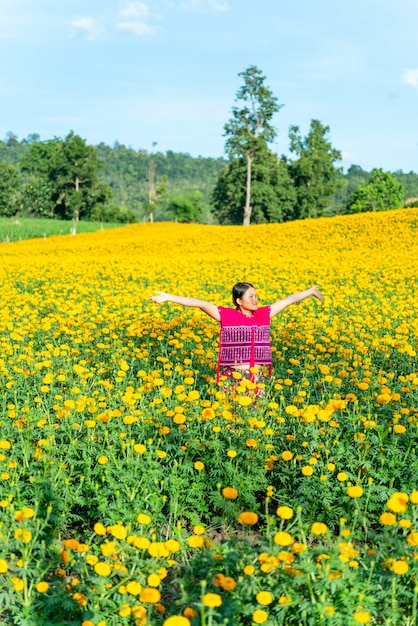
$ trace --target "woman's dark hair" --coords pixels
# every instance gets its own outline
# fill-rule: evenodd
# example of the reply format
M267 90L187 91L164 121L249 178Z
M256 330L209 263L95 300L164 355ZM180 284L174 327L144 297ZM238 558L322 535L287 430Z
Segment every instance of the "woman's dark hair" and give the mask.
M237 302L237 299L241 299L242 297L249 288L254 288L254 287L251 283L245 282L238 282L233 286L232 291L232 295L233 303L238 310L239 306Z

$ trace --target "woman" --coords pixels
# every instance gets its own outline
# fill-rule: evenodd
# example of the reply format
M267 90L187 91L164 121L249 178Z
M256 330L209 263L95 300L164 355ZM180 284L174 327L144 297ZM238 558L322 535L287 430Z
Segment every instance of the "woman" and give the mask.
M270 337L270 322L273 317L289 306L312 296L321 301L324 299L316 285L308 289L288 296L270 305L259 308L257 294L253 284L246 282L240 282L235 284L232 290L232 297L235 309L220 306L198 299L173 295L162 292L158 292L149 298L156 303L170 302L184 306L198 308L221 324L219 349L217 369L217 382L221 376L225 376L233 382L245 377L258 384L264 380L263 369L268 368L270 376L272 368Z

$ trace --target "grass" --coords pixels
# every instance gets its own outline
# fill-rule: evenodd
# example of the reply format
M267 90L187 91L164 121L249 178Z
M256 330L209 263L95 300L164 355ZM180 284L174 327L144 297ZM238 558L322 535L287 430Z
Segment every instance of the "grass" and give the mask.
M70 235L73 224L72 220L62 220L42 218L23 218L14 216L8 218L0 217L0 242L6 243L34 238L45 238L57 235ZM96 222L80 221L77 226L77 232L82 233L95 232L99 230L111 228L120 227L122 224Z

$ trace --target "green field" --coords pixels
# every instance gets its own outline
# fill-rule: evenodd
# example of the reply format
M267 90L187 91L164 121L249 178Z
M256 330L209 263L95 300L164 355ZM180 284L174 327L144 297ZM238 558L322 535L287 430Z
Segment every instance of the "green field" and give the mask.
M73 226L73 221L38 218L22 218L16 217L8 218L0 217L0 241L5 243L34 238L45 238L57 235L66 235L71 234L71 230ZM120 224L95 222L80 221L77 225L77 233L83 233L94 232L106 228L120 227Z

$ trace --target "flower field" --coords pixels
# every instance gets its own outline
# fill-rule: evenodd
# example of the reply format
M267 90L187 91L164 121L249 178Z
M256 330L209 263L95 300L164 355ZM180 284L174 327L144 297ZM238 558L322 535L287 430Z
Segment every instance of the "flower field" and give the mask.
M286 626L416 625L418 621L418 359L418 209L411 209L244 228L177 224L143 224L92 233L0 245L0 621L4 625L151 626ZM231 397L215 379L219 326L199 310L149 302L149 295L160 290L230 306L232 284L243 279L254 283L262 305L318 283L326 301L307 300L284 311L272 321L273 376L266 386L266 395L254 402L250 381L243 381Z

